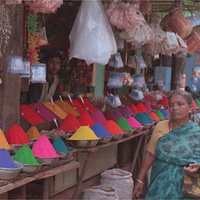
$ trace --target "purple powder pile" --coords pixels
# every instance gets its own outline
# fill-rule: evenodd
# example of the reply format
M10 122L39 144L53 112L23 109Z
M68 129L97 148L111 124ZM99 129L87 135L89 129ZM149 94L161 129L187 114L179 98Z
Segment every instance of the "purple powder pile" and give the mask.
M93 112L90 114L90 115L92 119L94 122L95 123L99 123L103 125L107 122L106 118L104 116L101 111L97 110Z
M117 111L113 113L114 117L118 119L118 118L123 117L125 118L120 111Z
M38 114L46 120L49 121L53 121L55 117L56 120L58 120L58 119L47 107L42 104L38 103L34 103L36 104L30 105L31 108L36 109L40 112Z
M125 115L132 115L133 113L129 106L127 105L125 106L121 109L121 113Z
M6 149L0 149L0 168L16 168L14 163L9 153Z

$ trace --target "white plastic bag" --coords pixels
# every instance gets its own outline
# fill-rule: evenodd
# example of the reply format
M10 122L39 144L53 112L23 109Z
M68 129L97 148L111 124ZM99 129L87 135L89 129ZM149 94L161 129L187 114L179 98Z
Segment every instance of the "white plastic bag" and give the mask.
M110 170L106 170L105 172L101 173L101 181L100 179L101 184L106 184L111 185L116 189L119 199L124 199L129 200L129 199L131 200L132 198L133 185L132 174L129 172L124 170L118 169L112 169Z
M109 60L111 55L117 53L117 47L114 35L106 14L101 2L102 1L96 0L89 1L87 0L82 0L82 2L77 16L69 36L70 43L69 56L70 61L73 57L85 60L88 65L89 65L95 62L103 65L107 64Z
M116 191L114 187L110 185L108 185L104 184L106 185L93 186L92 188L86 189L83 191L83 194L82 199L88 200L91 199L91 200L98 199L117 200L119 199Z

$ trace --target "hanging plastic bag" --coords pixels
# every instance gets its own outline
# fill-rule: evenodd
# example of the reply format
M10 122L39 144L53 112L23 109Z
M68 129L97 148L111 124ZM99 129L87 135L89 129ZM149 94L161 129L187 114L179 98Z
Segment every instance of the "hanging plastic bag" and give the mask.
M131 87L138 88L142 88L146 86L145 80L144 79L144 75L142 74L134 74L132 77L133 81L131 85Z
M117 50L123 50L124 48L124 43L126 41L119 36L119 31L118 33L117 31L116 36Z
M121 88L123 86L123 82L122 75L121 73L110 73L109 79L107 85L109 88Z
M38 40L38 45L40 46L44 46L49 44L48 41L46 33L46 31L45 27L41 27L39 32L37 32L37 35L36 33Z
M107 103L107 104L114 108L116 108L122 105L121 101L118 96L113 96L115 95L111 94L108 96Z
M135 55L136 68L139 69L143 69L147 67L145 63L142 55L140 56Z
M130 86L133 81L132 77L131 77L130 73L125 72L123 73L122 74L122 81L123 85L127 85Z
M96 62L104 65L108 64L111 55L117 53L117 47L114 35L106 14L101 2L102 1L96 0L89 1L87 0L83 0L80 7L79 11L73 26L69 36L70 43L69 56L70 61L73 57L85 60L88 65Z
M121 57L120 53L118 53L114 54L114 55L110 61L109 64L109 66L116 68L120 68L124 67L124 64Z
M142 100L144 97L143 93L141 92L143 91L133 89L131 93L129 95L133 100L138 101Z
M111 185L103 184L105 185L92 186L94 187L86 189L83 191L83 195L82 199L89 200L97 199L101 199L118 200L119 199L116 191L114 187Z
M46 64L38 63L33 63L31 66L31 72L30 76L31 74L30 81L33 83L42 83L46 82Z

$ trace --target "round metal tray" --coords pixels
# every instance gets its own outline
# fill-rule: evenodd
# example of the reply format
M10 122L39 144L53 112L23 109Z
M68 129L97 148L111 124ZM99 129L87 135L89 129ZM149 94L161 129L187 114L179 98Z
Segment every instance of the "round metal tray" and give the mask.
M13 161L15 165L16 168L0 168L0 179L4 179L7 180L16 178L17 176L23 168L24 166L24 164L20 162L16 161Z
M144 127L137 127L136 129L135 127L135 132L139 132L143 130Z
M30 173L36 172L39 171L44 163L40 161L41 162L37 161L41 164L37 165L32 165L24 164L24 166L21 172Z
M127 136L131 136L134 132L136 130L132 129L134 130L125 131L124 136L129 137Z
M100 139L96 139L98 140L68 140L70 141L70 145L77 148L89 147L93 147L97 145L97 144Z
M125 133L120 133L122 134L113 134L112 140L118 140L122 138L124 134Z
M57 163L58 163L60 157L46 158L36 157L36 160L41 163L43 163L43 165L53 165Z
M75 149L71 147L67 147L68 151L66 152L57 152L60 156L61 160L62 159L70 158L76 150Z
M113 136L109 136L105 137L101 137L101 139L99 141L100 144L104 144L110 142Z
M12 152L14 155L22 146L27 145L30 147L31 147L32 143L31 141L30 143L24 144L12 144L13 147L14 145L14 150L13 148Z

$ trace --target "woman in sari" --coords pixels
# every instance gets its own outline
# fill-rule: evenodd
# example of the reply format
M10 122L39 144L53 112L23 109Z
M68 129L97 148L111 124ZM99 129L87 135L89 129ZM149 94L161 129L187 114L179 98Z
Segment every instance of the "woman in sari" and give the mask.
M182 91L178 91L171 94L168 100L169 102L170 119L158 123L153 131L143 163L143 164L135 184L133 195L139 198L141 194L143 188L144 182L143 182L145 175L152 165L152 169L150 183L145 199L186 199L187 197L183 196L182 192L182 188L184 179L184 174L187 173L189 174L197 172L199 170L200 160L200 127L193 122L191 122L189 118L189 114L193 108L192 101L192 96L188 92Z

